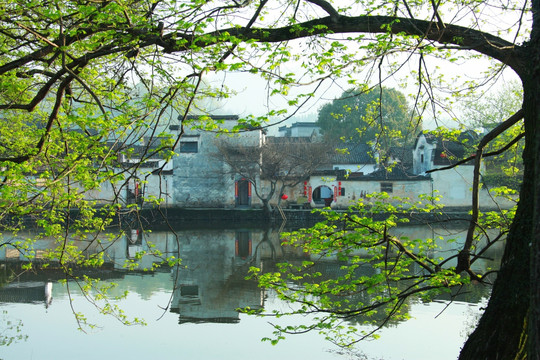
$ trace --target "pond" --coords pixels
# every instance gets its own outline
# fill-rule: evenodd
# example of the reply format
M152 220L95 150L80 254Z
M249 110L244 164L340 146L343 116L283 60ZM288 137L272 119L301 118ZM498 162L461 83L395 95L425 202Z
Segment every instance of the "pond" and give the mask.
M0 289L0 359L113 359L122 358L141 359L170 358L195 359L277 359L307 358L316 360L335 359L382 359L387 360L456 359L460 348L479 316L489 294L489 288L479 286L458 301L442 298L427 304L411 301L408 305L412 319L381 330L381 339L359 343L351 353L335 346L315 332L290 336L274 346L260 339L272 336L272 323L291 324L305 319L257 317L238 313L240 307L263 308L266 312L291 306L278 300L274 294L258 287L255 281L245 279L249 266L271 266L277 262L305 256L280 245L278 230L265 231L259 228L230 228L216 229L180 229L173 231L156 231L137 239L120 237L108 250L108 267L92 275L119 285L111 291L113 295L129 291L128 297L118 303L129 318L143 318L147 325L123 325L116 318L99 314L91 303L82 296L75 283L61 284L62 274L54 270L23 274L17 279ZM125 272L123 263L147 245L148 240L166 254L181 254L182 266L147 272ZM412 236L463 238L464 229L409 226L397 229ZM4 275L21 264L4 251L0 255L7 258L2 269ZM83 314L95 327L80 331L74 313ZM493 249L492 260L486 260L480 267L496 267L499 249ZM326 265L329 269L333 266L330 260ZM44 249L48 244L44 242L39 244ZM153 259L142 258L147 261L149 266ZM453 251L443 247L441 251Z

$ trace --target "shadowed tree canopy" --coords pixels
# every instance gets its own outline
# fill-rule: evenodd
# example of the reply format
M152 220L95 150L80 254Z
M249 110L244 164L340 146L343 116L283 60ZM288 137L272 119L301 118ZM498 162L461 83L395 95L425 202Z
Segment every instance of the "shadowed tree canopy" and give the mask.
M350 89L331 102L324 105L319 109L317 123L326 139L335 141L339 139L360 141L364 143L378 143L386 147L405 143L407 139L411 140L421 128L412 119L405 96L400 92L392 88L380 87L378 86L372 89L362 90Z
M95 203L86 199L84 193L99 188L103 183L126 184L134 172L117 166L118 154L129 155L130 146L149 138L164 138L161 132L175 116L169 116L173 107L187 115L198 99L211 96L221 99L231 96L224 82L203 87L205 76L242 72L260 76L266 80L268 97L282 100L283 106L270 106L267 116L256 117L246 116L241 123L257 127L270 118L282 120L323 97L332 85L345 89L365 84L396 82L408 85L414 118L429 118L438 123L450 117L456 101L509 74L519 78L523 91L523 105L482 138L476 149L474 194L477 190L481 160L490 154L484 149L522 119L525 144L523 155L523 179L517 211L496 225L507 237L504 255L486 312L461 352L460 359L534 359L540 354L540 158L540 17L540 1L478 0L452 1L388 1L262 0L258 1L142 0L11 0L0 3L0 135L0 217L5 229L17 231L24 225L17 219L30 214L39 216L42 234L58 239L58 248L53 250L50 258L83 260L68 239L66 227L90 244L99 242L93 233L102 231L121 206L117 198L101 210L100 222L95 220ZM408 260L420 265L438 285L461 285L456 275L481 282L482 276L471 271L471 265L483 255L474 246L475 235L481 232L477 196L471 198L472 218L465 243L457 255L457 264L444 269L408 251L386 233L386 227L374 229L368 235L378 234L380 241L396 245ZM155 150L170 157L183 133L181 128L178 137L165 139ZM70 208L81 208L82 218L71 219ZM145 95L133 91L135 83L145 84ZM85 263L97 265L103 261L99 254ZM430 290L418 284L412 293ZM3 242L4 246L21 248L21 244Z

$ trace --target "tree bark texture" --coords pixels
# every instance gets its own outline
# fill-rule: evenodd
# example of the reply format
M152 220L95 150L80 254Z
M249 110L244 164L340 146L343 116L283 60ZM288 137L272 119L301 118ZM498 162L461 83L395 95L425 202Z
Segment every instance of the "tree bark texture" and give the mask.
M483 360L526 359L527 329L527 318L529 307L529 280L530 268L528 259L530 252L530 231L532 224L532 199L530 191L523 191L516 217L509 234L499 273L494 285L488 305L475 330L469 337L460 354L459 360Z
M524 91L524 99L525 149L523 154L524 178L520 193L520 200L515 218L510 230L500 268L488 305L476 329L469 337L460 354L459 360L499 360L539 359L538 334L539 318L539 285L540 275L538 274L539 256L540 201L539 197L540 169L539 153L540 149L540 137L538 131L540 124L540 73L537 69L540 58L536 56L536 46L530 46L531 54L528 70L521 75Z
M531 138L529 145L531 149L529 153L525 154L529 159L529 165L534 169L531 171L532 181L531 187L532 209L533 213L531 219L533 223L531 227L530 239L530 274L529 283L531 284L530 291L529 318L528 324L529 328L529 340L528 352L530 360L540 360L540 132L539 130L540 124L540 28L539 15L540 5L538 1L533 1L533 5L535 9L535 18L531 46L534 50L530 67L531 74L527 79L523 79L524 89L529 89L528 93L524 93L524 99L527 103L525 108L530 119L526 126L527 137Z

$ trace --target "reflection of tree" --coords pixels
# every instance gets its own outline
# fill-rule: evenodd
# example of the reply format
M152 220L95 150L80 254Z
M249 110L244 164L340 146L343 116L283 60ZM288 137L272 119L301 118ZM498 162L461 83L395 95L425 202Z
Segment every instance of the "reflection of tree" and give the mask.
M0 347L4 346L8 346L16 342L25 341L28 339L28 335L24 335L22 332L22 328L23 324L21 320L14 320L9 316L8 311L4 310L0 318L0 324L2 324L0 330Z
M276 260L278 257L278 252L274 243L279 244L279 232L274 233L275 230L268 226L266 226L263 231L263 238L256 246L254 252L254 256L253 260L261 260L262 256L261 251L262 248L269 248L270 254L266 254L266 258L270 257L272 260ZM281 248L278 249L281 251Z
M348 345L371 335L371 331L358 331L357 327L343 330L343 323L374 326L374 330L408 319L409 306L414 302L441 299L450 301L465 300L476 302L489 296L490 285L493 279L490 275L489 264L485 259L493 252L493 245L502 239L503 234L484 232L475 236L474 262L469 265L478 273L473 285L456 267L460 249L466 241L467 233L462 231L463 240L453 245L453 239L439 240L446 247L441 250L434 239L421 234L416 238L405 236L418 230L404 228L402 236L396 226L400 219L397 214L401 211L410 212L413 206L409 203L403 209L382 201L375 201L368 206L356 206L345 213L323 212L328 220L307 229L302 229L285 234L284 240L303 257L276 264L274 269L255 270L261 284L276 291L281 299L297 303L299 307L291 312L297 314L313 314L317 316L313 323L286 327L276 326L277 339L288 333L300 333L311 330L325 331L337 344ZM378 211L388 214L380 220L376 220ZM390 208L395 215L388 215ZM494 260L494 268L499 263Z

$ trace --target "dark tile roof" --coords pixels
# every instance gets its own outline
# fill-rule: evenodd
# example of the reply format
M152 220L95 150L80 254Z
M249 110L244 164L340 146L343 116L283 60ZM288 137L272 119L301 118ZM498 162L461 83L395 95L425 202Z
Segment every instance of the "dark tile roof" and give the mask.
M360 143L342 143L335 146L335 148L340 150L345 149L347 151L339 151L333 156L332 161L335 164L375 164L376 162L374 156L373 151L369 145Z
M429 175L415 175L398 165L392 167L391 171L385 168L380 169L368 174L358 173L354 172L350 173L344 170L334 170L320 171L312 175L321 175L328 176L335 175L339 181L423 181L431 179Z
M319 127L316 122L295 122L295 123L290 126L292 127Z
M312 143L311 139L307 137L295 137L273 136L267 136L265 140L269 143L278 144L303 144Z
M391 147L389 153L389 155L393 157L394 158L399 160L402 167L406 169L408 169L412 168L413 164L413 152L411 148L409 147Z
M128 157L135 159L140 158L144 156L147 160L152 159L159 160L164 158L164 153L172 150L168 147L163 148L162 142L168 138L160 137L149 138L145 137L143 144L136 143L134 144L127 144L123 143L109 142L107 145L111 147L120 154L124 152L130 156Z
M240 119L238 115L214 115L202 114L200 115L187 115L187 119L190 120L196 120L202 117L208 117L214 120L232 120L236 121ZM178 117L179 121L183 119L183 114Z

